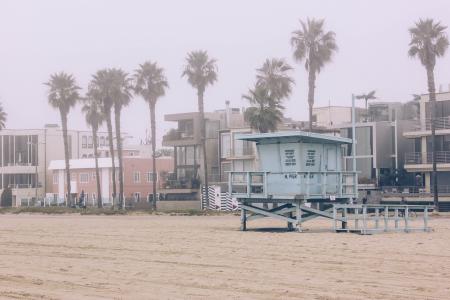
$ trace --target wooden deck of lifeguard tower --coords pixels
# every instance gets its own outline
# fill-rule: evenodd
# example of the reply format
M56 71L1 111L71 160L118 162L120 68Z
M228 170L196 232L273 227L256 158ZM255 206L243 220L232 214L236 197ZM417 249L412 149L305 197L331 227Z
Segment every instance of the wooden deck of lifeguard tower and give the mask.
M353 204L358 197L358 176L356 171L343 171L342 160L342 147L354 143L350 139L334 136L298 131L294 132L284 132L240 135L237 139L256 142L260 161L259 171L247 171L243 172L233 171L229 173L229 190L232 197L236 197L241 207L241 230L246 230L248 221L269 217L287 222L289 230L296 226L298 231L302 231L302 223L317 217L323 217L333 220L335 231L358 231L362 233L376 232L367 226L370 220L380 218L367 215L370 210L367 206L363 205L357 207ZM395 223L398 230L398 212L406 211L405 231L412 230L408 225L408 206L402 206L395 209ZM428 207L415 206L414 209L423 211L424 223L422 230L428 230ZM389 206L382 206L374 210L388 214L383 219L385 224L389 224L389 211ZM356 228L352 229L348 226L350 220L355 220ZM349 213L361 210L362 214L355 216ZM336 221L342 223L339 230L336 225ZM360 217L362 226L358 226ZM273 203L269 209L268 203ZM390 227L386 225L384 231Z

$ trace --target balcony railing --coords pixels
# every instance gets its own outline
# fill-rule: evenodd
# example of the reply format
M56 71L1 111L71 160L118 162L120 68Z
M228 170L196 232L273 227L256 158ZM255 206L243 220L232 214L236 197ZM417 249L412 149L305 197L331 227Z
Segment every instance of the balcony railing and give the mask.
M424 153L418 152L414 152L410 153L406 153L405 156L405 164L432 164L433 162L433 153L431 152ZM450 151L437 151L436 154L436 163L450 163Z
M229 172L229 191L238 198L253 198L294 199L299 196L308 199L323 199L327 198L333 201L336 197L343 198L352 198L357 196L357 172L350 172L328 171L326 172Z
M412 131L430 131L431 129L431 123L432 123L430 118L428 118L423 121L417 121L414 125L412 129ZM446 117L440 117L435 119L435 129L437 130L441 130L450 129L450 116Z
M386 186L382 187L382 193L387 195L400 196L398 195L407 196L432 195L434 188L433 186L430 187L431 191L427 191L425 187L423 186ZM448 185L438 185L438 193L441 194L449 194L450 192L450 186Z
M170 130L167 134L163 136L163 141L173 141L186 139L190 139L194 138L194 132L175 130Z

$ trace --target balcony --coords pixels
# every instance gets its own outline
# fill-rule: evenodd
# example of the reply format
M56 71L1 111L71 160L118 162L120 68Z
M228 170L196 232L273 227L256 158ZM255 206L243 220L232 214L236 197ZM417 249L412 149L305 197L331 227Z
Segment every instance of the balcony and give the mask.
M418 137L420 136L431 135L431 125L432 123L430 118L415 122L412 128L409 129L409 131L404 133L405 137ZM440 117L435 119L435 124L436 134L450 134L450 116L446 117Z
M418 152L413 152L411 153L405 153L405 169L411 172L431 171L432 167L433 159L433 153L431 152L424 153ZM450 151L437 151L436 155L437 171L450 171Z
M174 146L191 145L198 144L198 141L196 141L195 136L193 131L187 131L183 130L171 129L167 134L163 136L163 141L162 141L164 146Z

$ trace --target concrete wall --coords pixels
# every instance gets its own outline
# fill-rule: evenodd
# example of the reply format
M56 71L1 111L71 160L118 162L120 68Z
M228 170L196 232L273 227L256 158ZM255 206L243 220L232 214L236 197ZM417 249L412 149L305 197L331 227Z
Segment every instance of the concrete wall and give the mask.
M162 211L184 210L200 210L201 208L201 203L198 199L194 201L158 201L157 204L157 210Z

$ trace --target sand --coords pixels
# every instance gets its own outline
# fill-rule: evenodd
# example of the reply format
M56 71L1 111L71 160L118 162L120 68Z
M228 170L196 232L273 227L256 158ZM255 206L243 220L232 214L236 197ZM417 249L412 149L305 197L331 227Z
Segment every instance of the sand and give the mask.
M332 228L328 220L318 220L306 225L311 231L303 233L260 230L244 232L237 231L240 219L236 216L89 216L67 215L0 215L0 298L39 299L450 299L450 218L432 219L429 224L435 229L430 233L390 233L367 236L343 233L323 232L317 228ZM249 224L249 228L283 226L279 221L260 220Z

